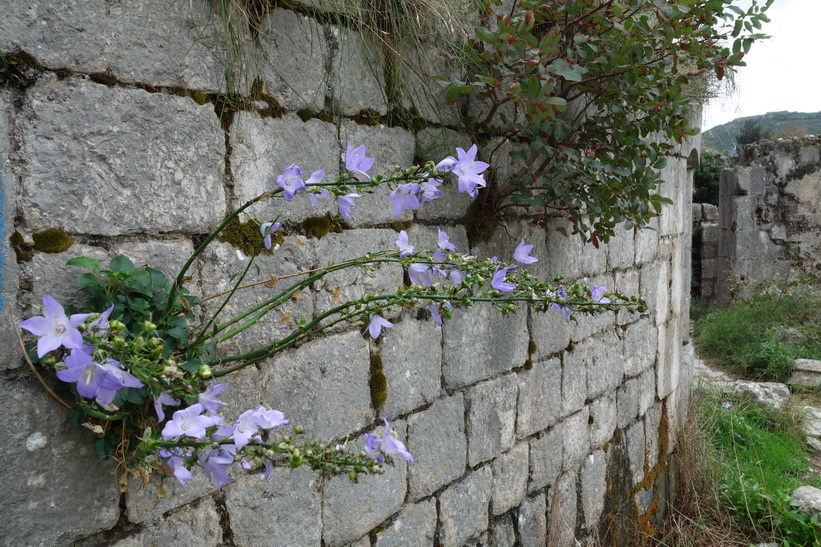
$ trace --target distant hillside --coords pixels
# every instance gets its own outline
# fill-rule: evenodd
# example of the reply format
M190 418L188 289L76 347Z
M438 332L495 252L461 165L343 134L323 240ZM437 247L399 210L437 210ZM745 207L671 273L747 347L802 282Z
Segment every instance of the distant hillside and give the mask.
M737 118L730 122L713 128L703 133L702 141L704 148L708 147L726 154L731 153L735 147L735 136L740 132L745 121L750 120L757 121L763 129L770 131L772 137L785 136L803 136L804 134L817 135L821 134L821 112L813 113L783 112L773 112L762 115Z

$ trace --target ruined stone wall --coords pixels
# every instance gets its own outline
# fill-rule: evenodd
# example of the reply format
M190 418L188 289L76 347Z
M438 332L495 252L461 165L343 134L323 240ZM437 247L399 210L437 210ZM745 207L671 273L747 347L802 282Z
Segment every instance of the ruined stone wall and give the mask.
M720 183L719 240L719 278L717 294L719 302L727 302L733 295L744 294L766 279L781 279L809 272L816 273L821 269L821 215L818 198L821 187L821 137L810 137L763 141L743 147L739 167L722 170Z
M230 209L272 186L275 176L292 163L336 175L347 142L367 145L379 171L452 154L453 146L470 144L458 130L458 111L420 102L415 110L430 124L421 130L370 123L405 99L387 91L383 62L354 31L280 8L260 22L277 38L264 42L259 70L262 93L245 90L244 101L228 94L219 52L225 50L220 25L202 2L113 2L109 0L0 1L0 51L15 52L22 74L0 86L0 156L3 198L3 307L0 345L1 539L7 545L143 545L150 544L321 545L570 545L606 533L631 546L634 531L651 532L671 492L669 457L686 414L692 375L688 329L692 178L686 162L694 143L685 143L665 169L662 193L676 202L647 231L623 231L601 250L512 218L487 241L468 244L465 227L467 200L451 191L444 199L402 217L416 246L435 246L437 225L446 229L461 252L509 257L520 237L535 245L532 272L547 279L559 274L646 297L650 308L646 314L611 313L566 324L558 311L542 315L526 309L505 319L487 306L458 311L441 329L415 311L405 311L377 343L353 329L340 329L229 378L227 419L259 402L281 410L311 436L359 441L386 415L417 459L412 465L401 461L382 476L352 484L345 479L322 481L309 471L277 470L267 481L259 474L236 473L220 492L198 472L185 489L174 480L129 478L118 485L121 470L92 456L89 431L69 428L64 410L43 390L20 359L9 316L28 317L45 293L63 302L77 302L75 270L64 265L77 254L107 259L120 253L171 274ZM259 279L313 268L393 245L396 226L383 192L363 197L341 232L317 237L300 222L317 215L306 201L287 204L284 242L272 257L261 258ZM330 277L239 343L274 337L334 300L401 285L402 273L385 269L372 278L358 271ZM228 243L219 243L196 265L190 286L201 296L225 289L248 258ZM369 389L370 362L380 356L389 388L386 404L374 410ZM73 238L70 248L56 254L31 239L45 230L59 230ZM265 292L244 291L246 302Z
M719 233L718 214L718 207L708 203L694 203L692 207L693 228L692 249L692 269L691 294L711 301L715 298L718 276L718 237Z

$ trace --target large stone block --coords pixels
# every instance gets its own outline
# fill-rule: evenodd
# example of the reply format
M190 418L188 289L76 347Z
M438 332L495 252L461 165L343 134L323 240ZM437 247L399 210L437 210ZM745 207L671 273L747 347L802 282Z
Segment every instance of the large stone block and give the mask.
M632 477L633 485L641 483L644 477L644 467L646 455L645 434L644 425L642 421L638 421L626 429L625 433L629 466Z
M591 421L590 428L591 448L596 449L601 448L612 439L617 423L617 398L616 394L610 393L599 398L593 401L589 404L590 420Z
M618 228L615 235L606 246L608 257L607 265L609 270L631 268L635 262L635 234L633 229L628 229Z
M443 486L462 476L465 470L467 446L464 417L464 401L462 393L436 401L427 410L411 415L408 419L408 436L406 445L411 452L416 454L414 463L409 467L409 498L414 501L431 494Z
M472 467L480 463L496 457L513 446L515 433L517 388L517 375L511 374L499 378L481 383L468 390L466 394L467 415L468 464Z
M325 181L335 181L339 174L340 151L336 128L333 124L314 119L304 122L296 115L287 115L280 118L264 118L255 113L239 112L235 116L230 129L231 165L234 181L234 193L236 200L233 206L237 207L267 191L277 188L276 179L291 165L300 166L305 181L317 170L325 170ZM314 208L304 191L298 193L290 202L280 194L271 200L251 206L247 211L263 222L272 220L280 214L283 223L300 222L310 217L323 216L328 212L337 213L337 206L331 196L318 200L318 208Z
M544 229L521 222L517 222L507 226L497 228L491 238L476 245L471 250L472 254L483 257L498 256L501 261L517 264L519 268L524 270L542 280L547 280L548 263L550 259L546 247ZM513 253L522 240L527 244L533 246L530 255L538 260L534 263L527 265L518 264L514 261Z
M369 356L367 343L358 332L336 334L307 343L294 350L281 354L272 360L263 370L264 399L276 408L284 412L293 425L303 426L308 437L317 437L323 439L341 438L354 431L361 430L373 417L369 387Z
M345 151L349 142L352 147L366 145L367 157L374 158L374 165L367 173L372 176L379 174L390 176L397 166L403 169L412 165L414 160L415 140L413 134L404 129L397 127L359 125L346 121L341 124L340 139ZM379 187L355 192L363 196L355 199L355 204L348 222L351 226L358 226L388 224L395 220L392 210L392 202L387 199L393 189L384 184ZM398 219L404 221L413 219L413 211L404 208Z
M658 251L659 241L658 225L659 223L657 218L651 220L647 228L637 230L635 242L635 261L636 265L643 265L656 259Z
M454 547L464 545L468 539L476 535L488 527L488 506L491 496L493 478L489 465L471 472L461 481L451 486L439 495L440 522L439 531L439 542L444 547Z
M323 109L330 79L328 72L330 51L324 29L316 20L286 9L274 9L272 13L263 19L260 26L259 47L261 51L257 59L259 74L265 85L265 91L278 101L280 105L289 110L297 110L307 108L317 112Z
M204 233L215 227L225 213L225 199L222 181L224 166L224 139L215 112L207 105L200 106L189 99L135 89L111 88L84 80L43 77L29 92L29 121L23 126L21 154L28 162L22 177L22 204L28 229L62 228L70 233L114 236L146 231L159 232Z
M546 545L547 524L546 513L547 506L545 493L525 499L522 503L517 516L517 528L519 532L519 536L522 547L537 547Z
M337 48L334 53L332 70L333 94L343 114L347 116L353 116L367 109L374 111L381 116L387 114L387 101L384 78L384 66L381 56L380 45L373 40L358 33L353 32L345 27L332 27L332 33L336 36Z
M428 75L441 75L449 78L460 79L460 68L445 66L445 60L434 52L424 48L416 48L409 50L405 48L399 52L399 58L404 61L396 67L397 73L393 76L403 83L401 87L401 103L403 107L416 110L427 121L442 125L457 126L460 122L459 108L455 105L448 105L444 97L448 89Z
M279 276L294 275L312 268L314 264L314 242L302 236L289 236L269 254L259 254L249 268L250 258L228 243L213 242L200 257L197 264L203 275L199 290L204 298L220 295L205 303L209 316L217 311L224 303L230 292L238 284L246 288L239 289L234 293L217 318L216 324L221 325L288 290L293 282L301 280L304 276L295 277L279 280ZM309 288L297 293L261 317L244 319L253 322L248 328L223 343L220 347L221 354L236 354L263 347L283 338L295 331L300 321L311 319L314 314L313 299ZM239 322L228 328L238 328ZM244 279L239 277L248 269Z
M379 476L361 477L358 483L352 484L343 477L332 481L324 487L322 516L324 545L333 546L341 546L361 537L400 509L405 497L407 486L407 462L397 455L394 459L395 466L385 466L385 473ZM399 439L405 439L405 422L395 422L390 425L397 433ZM415 447L409 446L410 452L415 453ZM382 433L380 426L374 433Z
M198 503L184 508L147 525L136 534L125 538L111 544L117 547L140 547L148 545L178 546L195 544L199 546L215 546L223 545L223 530L220 524L220 517L213 499L205 498Z
M577 544L575 535L578 514L577 493L577 483L578 471L572 470L562 474L556 486L549 491L548 513L550 517L548 523L548 536L547 545L573 546Z
M529 457L530 467L530 477L529 492L535 492L554 485L562 470L563 452L563 430L561 424L530 440L530 453Z
M443 326L443 376L447 387L454 388L470 384L499 374L523 365L527 357L529 336L526 323L527 315L523 310L505 317L490 306L478 305L470 309L457 310L452 319Z
M658 344L656 374L656 383L658 396L661 400L675 390L679 383L679 375L681 367L680 356L681 340L679 331L680 327L680 321L671 321L658 327Z
M518 373L518 393L516 434L518 438L523 438L546 429L554 424L560 416L562 403L561 384L562 375L561 364L557 358L548 361L535 363L531 370L526 370Z
M561 310L552 310L538 311L529 307L531 338L536 345L536 352L529 356L534 362L547 359L566 349L570 343L572 330L574 326L566 322Z
M598 450L587 457L580 472L581 484L581 501L586 527L590 529L595 529L604 507L604 497L607 485L606 477L607 459L605 452Z
M595 359L592 349L592 343L588 340L575 345L572 352L564 353L562 368L562 415L568 415L582 408L587 397L587 369L589 365Z
M587 361L587 400L592 400L605 393L613 390L622 383L624 362L619 350L622 346L621 341L613 330L608 330L603 334L592 339L592 349L593 359Z
M492 463L493 480L492 501L491 507L493 515L500 515L519 504L524 498L527 492L528 480L528 444L524 442L519 444L508 452L495 459Z
M145 484L140 477L131 477L126 492L126 504L128 520L134 523L144 523L159 519L166 513L214 492L216 488L199 469L193 469L191 478L183 487L175 478L165 478L153 477Z
M625 428L636 419L638 413L639 403L639 394L640 382L638 378L626 380L616 391L618 428Z
M114 526L120 516L119 495L116 479L116 466L110 462L101 462L92 453L93 436L89 431L72 429L67 426L65 409L57 403L34 381L0 382L0 417L0 435L4 440L4 449L0 455L0 476L6 490L0 501L0 536L7 545L41 545L66 544Z
M640 294L640 273L638 269L632 269L624 272L619 271L615 272L614 277L615 279L612 290L618 291L626 295ZM642 315L636 312L630 312L625 309L620 309L616 314L616 322L620 325L626 325L637 321Z
M657 334L649 319L643 318L634 324L629 326L625 329L623 338L624 342L624 347L623 354L625 358L624 363L624 371L626 376L632 377L651 367L655 361L658 342Z
M147 83L157 86L177 86L209 92L226 90L225 73L226 44L222 27L207 5L180 1L164 2L156 0L110 4L102 0L49 0L38 4L28 5L12 2L3 2L4 24L0 32L0 49L7 51L23 49L48 68L90 73L107 73L124 83Z
M408 545L433 545L436 533L437 515L436 500L432 498L415 504L406 504L388 528L376 534L376 547L402 547Z
M582 410L564 419L559 426L561 428L563 441L563 468L566 470L574 468L581 463L590 451L590 438L589 409L586 405Z
M78 290L77 277L86 270L65 265L69 259L79 256L86 256L100 260L105 266L113 255L101 248L80 244L74 244L62 253L35 253L30 262L22 264L19 271L24 279L30 280L31 290L30 304L36 309L33 313L39 312L43 296L47 294L64 305L72 304L76 306L82 306L86 300L86 296Z
M421 405L432 402L439 395L441 386L441 329L431 321L418 321L413 319L407 312L394 328L383 331L383 337L377 351L382 358L384 374L387 380L388 396L386 403L379 411L390 419L411 412Z

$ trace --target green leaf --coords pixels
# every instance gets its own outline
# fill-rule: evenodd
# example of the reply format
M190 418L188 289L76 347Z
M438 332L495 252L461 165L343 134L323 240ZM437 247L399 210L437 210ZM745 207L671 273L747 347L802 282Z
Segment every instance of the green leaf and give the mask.
M127 272L131 270L135 269L133 262L128 258L122 255L118 255L111 260L109 267L114 272Z
M98 286L102 285L98 277L94 274L86 272L78 276L78 288L83 289L89 287Z
M67 422L71 427L78 428L82 427L82 424L86 416L84 412L80 408L74 407L69 409L67 413Z
M69 266L73 266L87 269L95 271L101 267L102 263L98 260L90 257L83 256L80 256L69 259L66 264Z

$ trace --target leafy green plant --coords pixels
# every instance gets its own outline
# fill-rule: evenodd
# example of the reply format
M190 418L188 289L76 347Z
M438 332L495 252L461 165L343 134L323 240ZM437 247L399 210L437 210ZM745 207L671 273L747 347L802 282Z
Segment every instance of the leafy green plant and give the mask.
M760 123L756 120L745 120L741 130L735 136L735 140L738 146L742 146L754 143L760 140L770 138L770 131L764 129Z
M721 155L715 153L705 152L702 157L699 165L694 174L694 194L693 201L696 203L709 203L717 206L719 203L719 193L720 173L724 165Z
M719 80L742 60L754 41L766 37L759 32L771 0L762 7L755 2L745 11L726 0L566 2L562 0L519 1L505 9L500 1L490 2L489 12L501 13L489 27L476 28L476 36L453 61L467 66L467 78L451 82L448 101L470 94L488 107L468 124L478 134L500 135L514 144L512 159L519 169L511 183L492 181L484 203L495 208L520 207L533 211L535 221L549 209L569 218L573 229L595 245L613 236L616 225L645 226L670 200L657 193L662 169L678 143L699 130L690 126L689 115L696 102L688 92L690 82L712 72Z
M717 392L703 389L696 392L694 399L694 411L700 430L711 446L708 455L718 477L718 503L753 536L778 539L786 545L819 545L821 541L821 518L800 512L791 500L791 493L804 483L804 477L809 468L799 415L789 409L779 412L771 411L743 399L725 397Z

